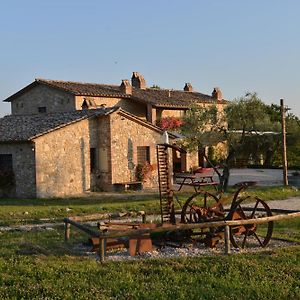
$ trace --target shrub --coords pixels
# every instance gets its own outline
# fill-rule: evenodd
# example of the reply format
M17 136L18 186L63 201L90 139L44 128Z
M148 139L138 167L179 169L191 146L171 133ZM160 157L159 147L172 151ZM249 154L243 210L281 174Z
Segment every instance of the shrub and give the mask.
M149 179L152 173L155 169L154 165L149 164L151 163L145 162L143 165L139 164L137 165L136 170L136 177L138 181L142 181L144 182L148 180L146 179Z
M183 124L183 122L181 118L175 117L165 117L160 120L159 125L162 129L167 130L172 130L181 127Z

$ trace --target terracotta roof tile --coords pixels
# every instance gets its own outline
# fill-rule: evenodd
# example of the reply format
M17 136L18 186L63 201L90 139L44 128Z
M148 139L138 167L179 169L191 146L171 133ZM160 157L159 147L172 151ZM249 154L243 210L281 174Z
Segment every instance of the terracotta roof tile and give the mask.
M194 103L220 103L215 99L208 95L196 92L189 92L178 90L156 89L148 89L140 90L142 89L133 89L133 94L132 92L133 97L143 100L150 103L155 106L160 107L188 107ZM222 100L221 103L224 103L228 101Z
M144 89L140 89L132 87L132 95L123 93L118 85L113 85L89 83L75 82L54 80L36 79L36 81L26 87L3 101L10 102L21 93L38 84L44 84L67 92L75 95L88 96L119 97L117 98L130 98L133 100L145 103L149 103L157 107L170 107L187 108L194 103L227 103L226 99L219 101L211 96L197 92L191 92L180 90L156 89L148 88Z
M0 142L10 142L27 141L33 138L46 133L67 125L90 117L109 114L114 111L118 110L119 108L116 107L112 108L104 108L92 110L86 110L52 114L38 115L12 115L6 116L0 119Z
M143 89L132 88L132 95L122 93L119 86L115 85L96 84L75 82L61 81L38 79L36 81L46 84L65 90L76 95L97 96L107 96L128 97L158 106L162 106L187 107L196 102L199 103L215 103L218 101L216 99L209 95L204 94L196 92L188 92L179 90L157 89L153 89L149 88ZM222 102L225 103L224 99Z
M125 97L129 97L129 95L124 94L120 92L119 86L115 85L110 85L90 83L74 82L66 81L52 80L40 79L36 79L37 82L61 89L71 93L75 95L96 96L106 96Z

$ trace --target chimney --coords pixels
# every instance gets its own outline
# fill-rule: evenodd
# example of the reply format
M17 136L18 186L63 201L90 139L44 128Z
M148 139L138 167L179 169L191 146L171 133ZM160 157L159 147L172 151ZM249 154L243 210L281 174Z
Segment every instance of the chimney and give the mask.
M185 83L184 90L184 91L191 92L193 91L193 87L192 87L191 83Z
M131 95L132 93L132 87L129 82L129 80L125 79L126 80L122 80L122 82L120 86L120 88L121 92L126 94Z
M137 72L133 72L133 74L131 80L132 86L139 89L146 89L146 82L144 78L141 74Z
M223 99L222 93L219 87L215 87L212 93L212 97L217 100L220 101Z

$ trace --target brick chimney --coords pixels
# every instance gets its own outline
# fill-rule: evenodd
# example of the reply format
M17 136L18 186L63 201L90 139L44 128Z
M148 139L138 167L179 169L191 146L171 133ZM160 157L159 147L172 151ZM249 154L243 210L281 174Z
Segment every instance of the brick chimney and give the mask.
M133 87L140 89L146 89L146 82L144 78L141 74L137 72L133 72L132 78L131 79L131 83Z
M217 100L220 101L223 99L222 93L219 87L215 87L212 93L212 97Z
M193 91L193 87L192 87L191 83L185 83L184 90L184 91L191 92Z
M129 82L129 80L125 79L126 80L122 80L120 87L121 92L126 94L131 95L132 93L132 87Z

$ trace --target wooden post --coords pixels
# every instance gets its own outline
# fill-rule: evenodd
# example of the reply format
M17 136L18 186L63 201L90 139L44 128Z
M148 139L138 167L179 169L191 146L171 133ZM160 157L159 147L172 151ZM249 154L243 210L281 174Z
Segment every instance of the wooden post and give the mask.
M224 236L225 242L225 254L227 255L231 253L230 242L230 226L226 225L225 228L225 232Z
M284 100L280 98L281 116L282 134L282 152L283 170L283 183L286 187L288 185L287 168L287 161L286 142L286 134L285 117L286 109L284 106Z
M146 214L144 211L142 214L142 223L145 224L146 222Z
M67 222L65 222L65 241L67 242L70 238L70 230L71 224Z
M105 234L103 231L100 235L99 240L99 258L101 263L104 263L105 259L106 251L106 241Z

